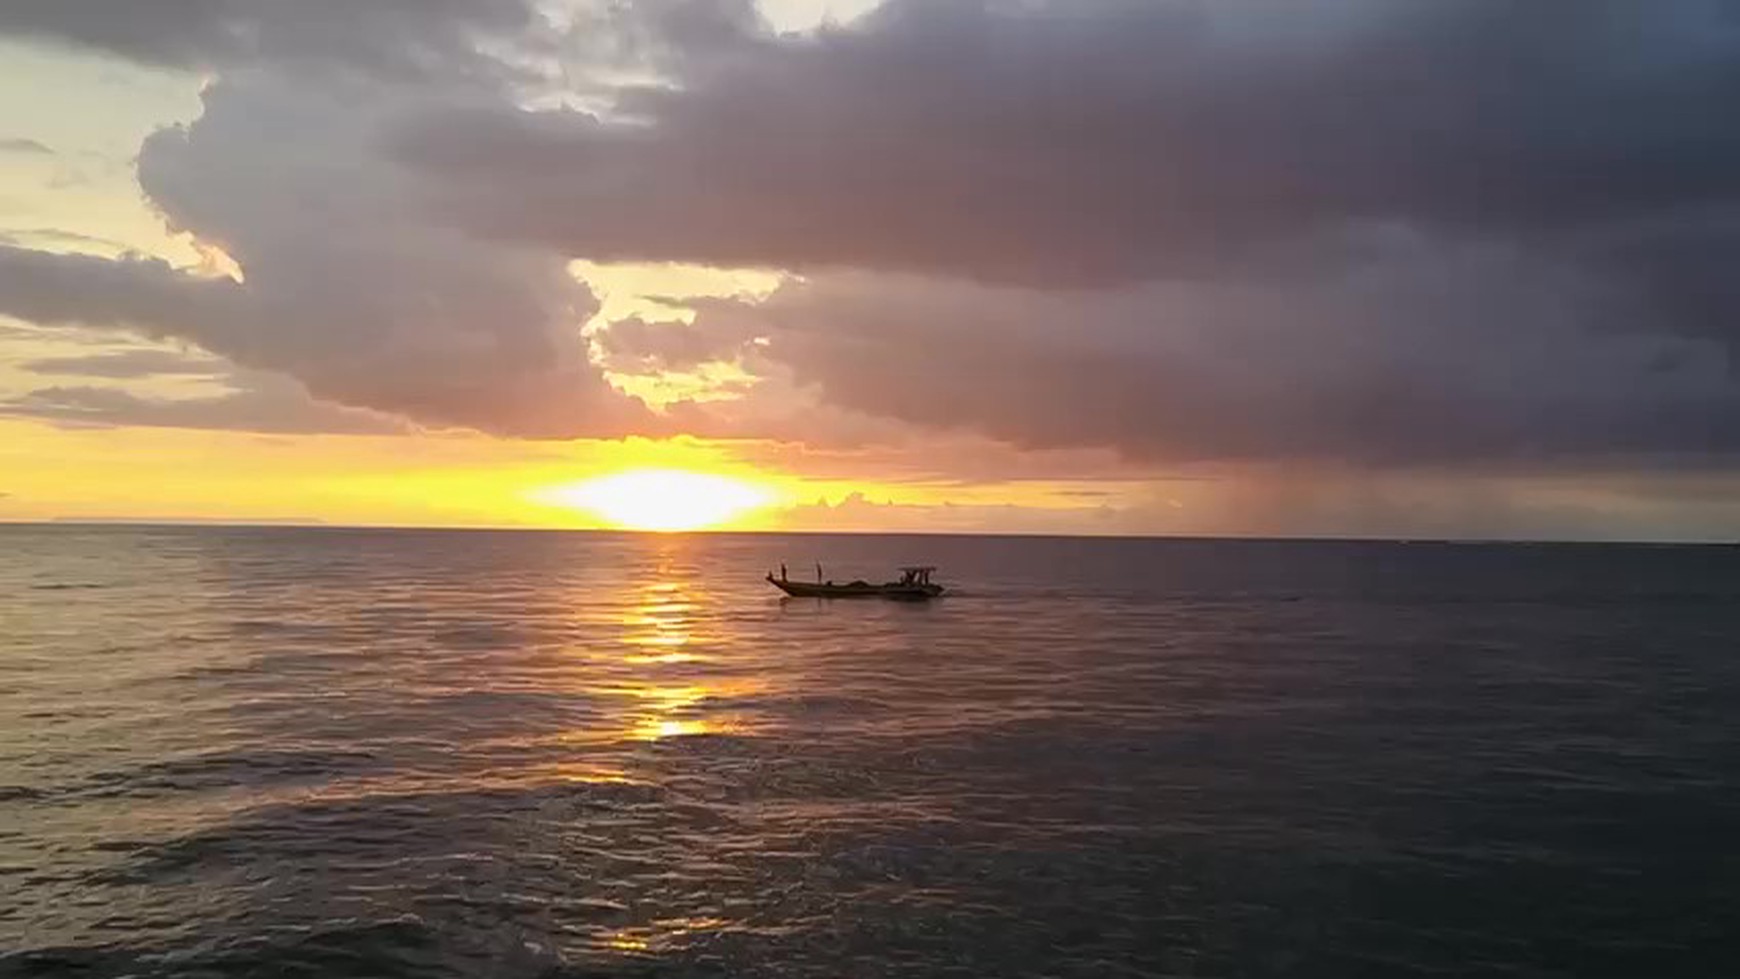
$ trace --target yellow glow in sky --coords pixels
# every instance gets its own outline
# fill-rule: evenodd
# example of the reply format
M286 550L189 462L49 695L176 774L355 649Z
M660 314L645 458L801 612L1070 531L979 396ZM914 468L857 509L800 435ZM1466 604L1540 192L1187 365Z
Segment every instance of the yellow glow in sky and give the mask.
M203 260L190 235L172 230L140 191L133 162L144 139L158 128L195 119L202 109L199 95L202 79L193 73L143 67L100 55L0 39L0 60L8 84L0 85L0 137L34 140L52 152L25 156L0 154L0 234L33 249L112 255L131 249L165 258L178 267L197 268Z
M728 477L680 470L645 469L623 472L538 491L533 497L542 503L568 506L593 512L623 530L682 531L718 526L746 512L773 502L772 494L749 483Z
M967 485L956 481L888 483L851 475L803 476L781 463L743 458L749 448L692 439L553 442L522 442L466 433L389 435L256 434L247 432L137 427L58 426L0 416L0 522L70 520L313 522L355 526L607 528L851 531L971 530L973 513L1080 513L1079 485L1038 483ZM816 509L817 500L838 505L854 494L900 506ZM1202 502L1190 493L1214 493L1217 484L1202 481L1177 488L1189 505Z

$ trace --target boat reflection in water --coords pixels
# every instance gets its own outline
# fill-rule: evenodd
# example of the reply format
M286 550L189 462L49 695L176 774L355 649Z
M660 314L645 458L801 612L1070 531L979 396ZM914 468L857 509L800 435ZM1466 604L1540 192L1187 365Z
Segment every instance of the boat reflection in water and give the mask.
M899 600L926 600L941 596L945 589L931 581L931 575L936 569L930 566L908 566L900 569L901 576L898 580L875 584L860 580L842 584L822 580L821 567L817 566L817 581L813 583L790 580L783 564L777 579L771 571L765 579L791 597L846 598L885 598Z

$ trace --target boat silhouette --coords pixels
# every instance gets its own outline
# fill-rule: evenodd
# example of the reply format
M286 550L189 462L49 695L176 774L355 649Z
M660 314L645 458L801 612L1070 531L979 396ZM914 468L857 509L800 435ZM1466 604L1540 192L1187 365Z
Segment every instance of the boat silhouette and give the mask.
M819 564L816 583L790 580L782 564L778 578L770 570L765 579L791 597L843 598L884 598L902 600L923 600L938 597L944 593L944 587L931 581L931 575L936 569L930 566L910 566L900 568L901 577L897 580L878 584L860 580L839 584L832 581L822 581Z

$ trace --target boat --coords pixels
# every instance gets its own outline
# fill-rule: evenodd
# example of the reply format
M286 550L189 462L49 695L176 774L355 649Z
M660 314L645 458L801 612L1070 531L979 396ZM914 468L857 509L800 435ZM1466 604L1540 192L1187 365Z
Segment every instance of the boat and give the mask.
M944 593L944 587L931 581L931 575L937 568L930 566L912 566L900 568L900 579L879 584L858 580L842 584L822 580L819 566L816 582L793 581L788 578L783 564L779 576L769 572L765 579L789 596L825 598L884 598L900 600L924 600L937 597Z

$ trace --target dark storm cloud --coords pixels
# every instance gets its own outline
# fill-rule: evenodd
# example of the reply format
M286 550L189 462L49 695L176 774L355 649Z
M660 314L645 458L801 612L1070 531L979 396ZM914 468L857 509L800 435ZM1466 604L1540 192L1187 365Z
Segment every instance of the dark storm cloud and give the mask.
M402 140L405 156L455 179L450 207L474 228L544 242L596 259L673 259L793 268L868 267L1046 285L1081 285L1210 272L1226 256L1351 220L1401 221L1461 234L1567 235L1620 218L1733 197L1740 189L1740 8L1720 2L1521 4L1497 0L1277 3L1249 1L991 3L897 0L854 27L802 38L741 37L680 64L679 84L625 92L616 123L574 113L479 112L434 116Z
M434 176L430 195L465 228L502 239L546 244L594 259L678 260L789 268L811 276L759 310L709 311L695 327L632 328L615 342L653 361L734 348L769 368L786 370L833 406L922 425L963 428L1030 446L1108 445L1144 459L1306 457L1362 464L1555 465L1581 459L1709 462L1740 453L1740 402L1731 365L1740 334L1740 298L1732 274L1740 241L1740 8L1720 2L1537 4L1476 0L997 3L896 1L853 27L798 38L743 34L677 64L677 84L625 91L612 113L435 112L399 136L400 158ZM764 353L740 344L755 334L772 338Z
M7 0L0 4L0 33L36 37L114 53L143 62L185 68L229 67L259 61L298 61L316 65L343 65L389 75L420 76L483 64L475 51L476 39L526 30L534 21L526 0L123 0Z
M783 290L762 306L708 303L696 329L768 339L743 353L785 371L836 408L987 436L1031 448L1102 446L1154 463L1274 459L1315 460L1359 466L1432 466L1705 465L1740 455L1740 395L1721 347L1698 338L1618 332L1591 333L1580 324L1599 315L1606 290L1559 281L1552 268L1512 257L1430 251L1377 268L1360 267L1265 283L1177 283L1068 293L878 276L821 277Z
M1740 204L1740 200L1722 204L1668 212L1585 236L1577 245L1574 254L1595 272L1630 285L1629 305L1616 312L1629 317L1633 326L1666 328L1723 341L1740 379L1740 236Z

